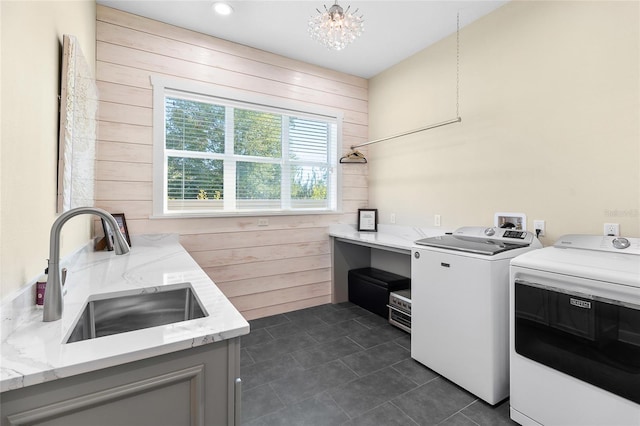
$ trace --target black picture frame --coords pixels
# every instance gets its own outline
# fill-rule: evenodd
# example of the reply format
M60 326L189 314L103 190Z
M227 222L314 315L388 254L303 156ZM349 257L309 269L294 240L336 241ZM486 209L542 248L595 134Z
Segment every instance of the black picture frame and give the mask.
M369 232L377 232L378 214L378 209L358 209L358 231Z
M131 247L131 242L125 217L124 213L118 213L116 214L112 214L112 215L118 224L120 230L125 239L130 247Z

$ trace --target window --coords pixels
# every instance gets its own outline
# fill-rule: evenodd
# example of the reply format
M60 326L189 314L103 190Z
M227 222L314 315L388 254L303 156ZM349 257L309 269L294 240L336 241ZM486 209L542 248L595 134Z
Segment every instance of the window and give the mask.
M337 151L340 120L339 115L300 110L292 105L274 105L265 97L251 99L239 92L209 93L196 92L191 88L171 88L156 79L154 83L154 214L159 216L168 215L194 215L243 214L337 211Z

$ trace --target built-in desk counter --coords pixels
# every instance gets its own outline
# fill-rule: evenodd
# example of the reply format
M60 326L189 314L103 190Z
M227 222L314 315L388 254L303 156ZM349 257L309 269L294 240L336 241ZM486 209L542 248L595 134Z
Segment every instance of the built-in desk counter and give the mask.
M359 232L354 225L332 225L328 231L331 238L332 262L332 303L338 303L348 301L348 271L357 268L372 267L384 270L408 277L411 277L411 251L415 241L424 238L444 234L445 230L441 228L422 228L393 225L378 225L378 232Z

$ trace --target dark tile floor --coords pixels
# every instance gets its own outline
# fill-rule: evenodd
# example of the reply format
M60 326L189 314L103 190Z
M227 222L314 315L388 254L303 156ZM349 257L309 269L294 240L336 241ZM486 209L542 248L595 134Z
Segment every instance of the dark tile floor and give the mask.
M248 426L269 425L316 426L359 425L392 426L441 425L452 426L495 425L516 425L509 418L509 405L507 401L493 407L410 358L410 335L388 324L385 319L350 303L334 305L329 304L251 321L251 333L242 338L241 374L243 382L242 405L242 424Z

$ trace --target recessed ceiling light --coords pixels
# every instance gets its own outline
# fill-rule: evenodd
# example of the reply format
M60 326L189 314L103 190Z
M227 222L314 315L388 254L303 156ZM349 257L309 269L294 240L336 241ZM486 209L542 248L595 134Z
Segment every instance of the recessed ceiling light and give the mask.
M233 12L233 8L228 4L223 2L217 2L212 5L213 9L217 14L226 16L231 14Z

